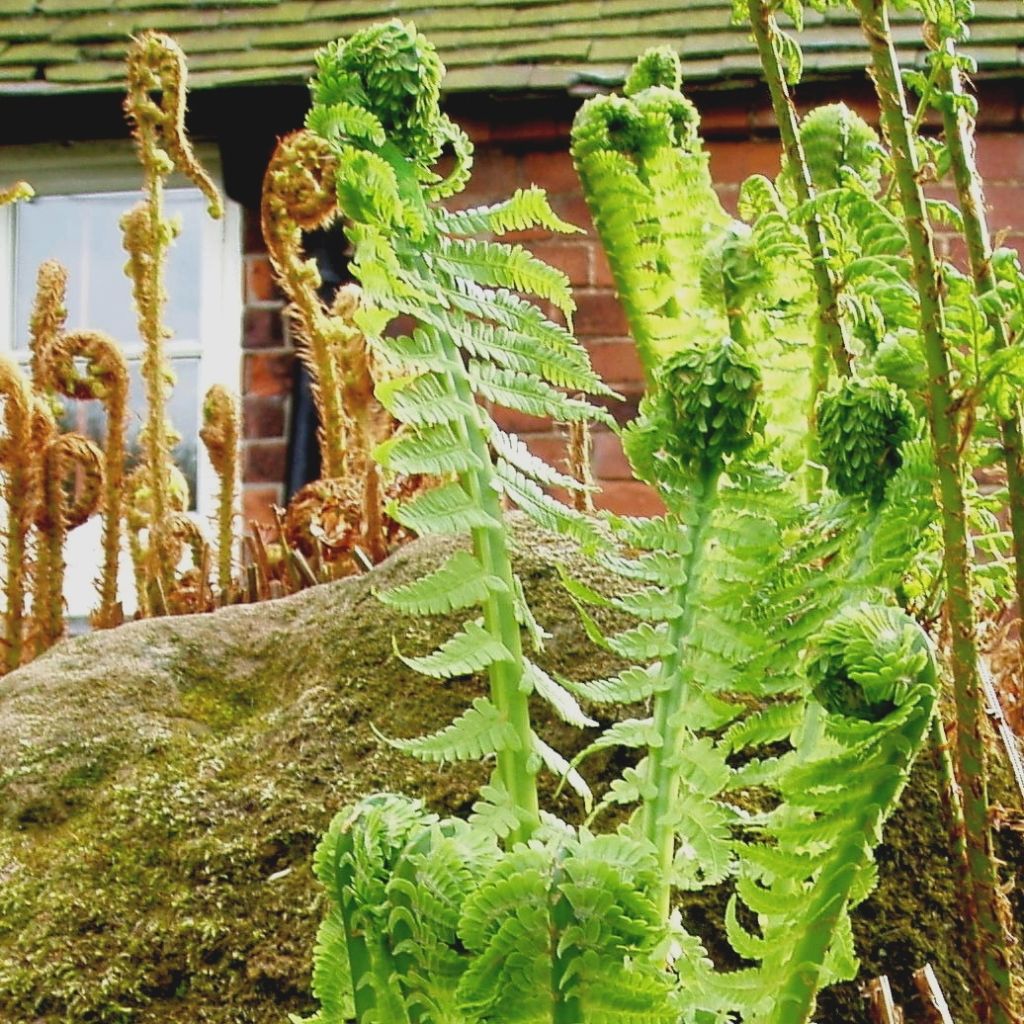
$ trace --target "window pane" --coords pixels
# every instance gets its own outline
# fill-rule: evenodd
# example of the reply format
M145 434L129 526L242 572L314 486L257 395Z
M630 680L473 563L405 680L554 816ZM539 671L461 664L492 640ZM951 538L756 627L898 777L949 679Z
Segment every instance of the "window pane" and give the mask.
M104 330L123 345L139 344L130 280L124 274L125 255L119 223L120 216L141 198L141 193L121 193L41 197L15 207L15 348L26 349L38 267L48 258L59 260L69 271L68 295L69 327ZM196 343L199 336L199 300L201 236L205 202L198 190L171 190L165 194L165 214L180 221L181 231L169 250L165 279L168 299L164 321L173 332L173 341Z

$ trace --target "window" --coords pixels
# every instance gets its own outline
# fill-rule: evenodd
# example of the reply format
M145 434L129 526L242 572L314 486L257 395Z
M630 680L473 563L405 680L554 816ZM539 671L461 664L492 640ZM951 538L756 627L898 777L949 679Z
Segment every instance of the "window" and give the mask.
M26 179L36 191L36 199L0 210L0 348L27 364L29 325L38 267L47 258L57 259L68 269L68 327L104 330L119 342L132 375L127 446L135 454L145 406L139 369L142 352L118 223L121 214L142 198L137 190L140 172L128 143L0 149L0 184ZM198 440L202 396L216 382L238 391L240 378L241 280L240 210L228 201L222 221L211 221L202 195L187 182L171 179L165 198L165 215L178 219L181 230L169 253L165 278L168 299L164 319L172 334L165 347L177 380L167 411L182 440L173 455L189 482L193 513L203 520L213 512L217 481ZM85 616L96 603L92 583L98 573L98 524L95 520L73 532L69 539L66 597L71 617ZM104 415L99 403L66 403L65 428L102 437ZM120 588L127 612L134 604L130 567L125 557ZM200 152L200 160L217 177L216 154Z

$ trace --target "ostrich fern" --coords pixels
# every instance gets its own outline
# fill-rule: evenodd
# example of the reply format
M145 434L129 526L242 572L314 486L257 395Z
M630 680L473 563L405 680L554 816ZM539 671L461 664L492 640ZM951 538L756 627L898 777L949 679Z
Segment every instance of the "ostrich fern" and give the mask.
M893 600L933 521L933 468L919 440L914 404L893 384L863 374L846 391L822 397L821 454L845 494L803 507L790 473L772 463L794 461L777 421L794 407L780 378L759 370L774 345L768 326L813 308L807 257L795 286L777 280L779 259L806 251L806 240L789 228L786 183L753 182L745 198L752 226L716 214L689 104L678 94L677 62L666 52L646 56L630 76L626 99L604 98L579 117L573 150L606 204L599 217L629 244L611 257L650 382L638 419L623 435L636 475L655 486L670 511L655 519L607 516L603 525L548 498L544 486L579 487L494 424L478 399L565 422L585 422L596 410L564 392L606 393L568 332L513 293L531 292L572 315L566 280L518 247L472 237L538 225L562 227L536 189L492 207L451 213L438 206L468 175L469 145L436 108L440 63L418 34L393 21L321 51L307 126L331 149L338 201L363 296L356 322L387 374L376 395L403 427L376 452L385 470L439 476L438 486L390 510L397 521L422 533L469 533L473 542L430 575L379 596L410 615L483 609L434 653L399 656L435 679L486 671L490 687L456 722L432 736L389 741L426 761L496 757L495 773L468 821L440 820L416 801L390 793L368 797L336 818L316 853L316 870L330 897L314 957L315 1023L504 1024L701 1024L738 1018L753 1024L804 1024L822 985L855 971L847 911L872 888L872 847L895 804L933 713L934 673L928 640ZM546 527L561 530L626 582L614 598L567 579L591 637L633 665L612 678L584 682L550 678L525 655L519 632L541 641L510 564L499 494ZM573 828L539 811L533 776L543 763L587 792L576 770L536 737L525 706L534 691L568 721L588 725L585 704L650 701L652 714L614 724L589 750L619 745L641 751L642 759L613 784L584 827ZM718 973L672 909L674 891L723 883L737 886L727 931L737 951L757 965L741 972ZM661 232L656 198L678 194L687 179L710 204L703 219L680 211ZM593 832L597 813L610 804L639 804L634 818L609 835ZM604 637L585 606L606 606L640 621ZM742 811L735 794L754 785L769 795L763 811ZM431 170L447 144L455 156L447 179ZM413 319L411 333L392 337L385 329L397 315ZM849 793L835 785L857 764L864 782ZM739 924L739 901L755 916L757 929Z

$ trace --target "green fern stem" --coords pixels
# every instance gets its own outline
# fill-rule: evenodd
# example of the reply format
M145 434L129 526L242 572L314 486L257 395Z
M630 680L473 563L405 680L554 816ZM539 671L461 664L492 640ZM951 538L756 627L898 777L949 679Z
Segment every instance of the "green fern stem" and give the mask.
M885 763L902 766L904 770L887 772L863 803L861 811L829 854L829 859L814 883L813 894L802 912L803 929L799 940L788 956L789 963L801 966L785 974L785 981L777 993L772 1012L764 1024L796 1024L810 1020L821 985L820 977L825 960L859 874L870 861L873 848L877 845L882 822L897 801L906 781L906 773L926 731L929 717L934 717L933 703L928 700L901 730L887 739ZM929 682L934 687L934 673Z
M1015 1019L1009 962L998 903L998 880L993 859L984 744L982 736L983 704L979 673L970 560L959 430L960 424L950 379L950 362L939 279L921 185L917 155L909 127L910 119L891 35L885 0L857 0L856 6L871 53L872 70L892 158L911 251L914 284L920 300L919 317L928 374L928 412L939 481L948 615L952 640L950 658L957 717L956 759L962 786L970 883L966 909L977 930L977 1010L982 1024L1011 1024Z
M977 294L990 297L983 305L995 348L1004 350L1010 344L1004 308L992 302L998 294L992 262L992 248L985 210L985 198L974 155L973 121L961 103L966 94L959 68L955 64L956 51L952 40L947 40L944 46L950 63L939 72L937 87L943 95L941 106L945 139L961 211L970 268ZM1015 577L1018 611L1024 616L1024 441L1022 437L1020 405L1015 403L1013 414L999 424L1004 462L1006 468L1010 518L1016 573Z
M563 884L572 884L562 864L556 862L549 887L551 934L551 989L552 997L551 1024L578 1024L586 1019L578 986L572 984L574 967L578 959L574 948L563 949L560 939L573 920L573 910L568 897L562 890ZM563 859L567 852L563 849L560 853Z
M527 694L523 692L524 657L515 601L516 588L505 531L502 525L503 512L490 452L473 393L456 346L446 338L442 340L444 361L450 367L449 376L456 395L467 411L462 424L463 435L476 459L479 468L460 474L460 482L495 525L471 530L474 553L487 572L497 577L505 584L504 593L490 593L484 604L485 627L512 656L512 661L494 661L488 668L491 699L516 734L515 749L505 748L497 752L497 774L517 811L520 823L507 839L510 845L528 840L540 823L535 768L532 764L533 738Z
M663 660L660 676L662 685L655 696L653 714L660 745L648 749L649 768L648 779L653 796L645 801L643 809L643 832L656 849L658 886L655 902L663 918L667 919L671 908L672 868L675 850L675 829L670 815L679 798L681 784L676 755L686 739L687 730L684 715L689 686L681 671L683 654L694 626L699 609L698 595L706 559L709 535L717 502L721 465L717 464L701 472L695 486L697 501L695 520L690 531L690 548L676 595L682 614L670 622L668 637L671 654Z
M808 411L806 491L811 501L821 494L823 480L817 434L816 413L817 400L828 384L830 355L840 374L849 375L851 371L851 356L839 310L837 287L829 267L829 256L822 228L817 216L805 217L805 230L812 263L812 270L818 307L818 317L815 324L815 343L811 356L811 382ZM792 179L800 204L809 202L813 194L813 187L800 136L798 120L779 54L779 32L771 6L763 0L748 0L749 19L770 94L783 148L792 173Z

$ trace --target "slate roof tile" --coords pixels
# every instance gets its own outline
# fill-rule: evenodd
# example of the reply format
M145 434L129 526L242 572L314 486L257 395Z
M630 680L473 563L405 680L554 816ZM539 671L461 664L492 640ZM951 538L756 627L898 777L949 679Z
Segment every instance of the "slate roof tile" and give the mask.
M316 47L387 16L406 16L432 37L451 71L445 83L449 91L541 89L563 89L581 81L615 83L646 46L668 43L682 53L685 76L692 81L749 77L759 69L748 31L730 24L730 0L461 0L97 0L0 0L0 94L6 90L117 89L122 77L121 60L130 34L149 27L174 33L192 59L192 86L197 89L253 83L301 83L310 73ZM1017 73L1024 62L1024 5L1017 0L978 0L969 49L983 72ZM802 42L808 74L860 73L865 61L864 46L852 12L831 7L823 13L808 11ZM896 42L912 62L921 62L920 33L911 13L894 15Z

